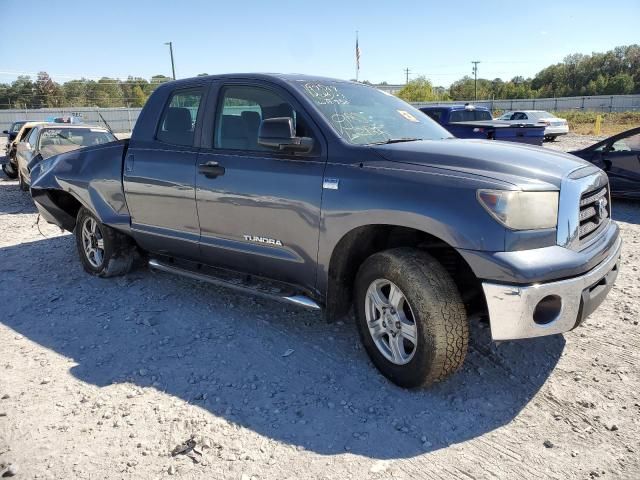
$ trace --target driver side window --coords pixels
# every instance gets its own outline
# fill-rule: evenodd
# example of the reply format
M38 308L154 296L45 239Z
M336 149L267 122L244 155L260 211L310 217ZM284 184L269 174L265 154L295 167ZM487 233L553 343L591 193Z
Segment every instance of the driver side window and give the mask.
M611 151L640 151L640 134L636 134L619 140L613 143Z
M224 87L216 121L214 136L214 148L247 151L274 151L258 144L258 137L261 123L264 119L283 117L291 118L295 129L297 136L311 136L305 127L302 118L297 114L292 105L275 92L261 87L239 86Z

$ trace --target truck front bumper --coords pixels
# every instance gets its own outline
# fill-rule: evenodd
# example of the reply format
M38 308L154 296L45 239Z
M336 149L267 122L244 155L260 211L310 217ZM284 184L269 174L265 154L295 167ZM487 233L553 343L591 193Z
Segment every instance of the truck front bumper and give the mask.
M490 319L491 331L494 340L505 340L527 338L557 334L571 330L577 326L600 305L612 287L618 274L622 240L618 236L608 256L594 268L578 276L562 280L526 285L513 285L483 281L483 286Z

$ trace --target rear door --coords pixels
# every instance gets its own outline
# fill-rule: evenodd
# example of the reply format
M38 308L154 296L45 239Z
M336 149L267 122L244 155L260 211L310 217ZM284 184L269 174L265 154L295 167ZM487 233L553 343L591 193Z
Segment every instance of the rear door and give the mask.
M154 136L150 141L132 144L125 157L124 182L127 203L131 216L131 227L138 242L142 248L153 252L191 259L198 258L199 226L195 201L195 185L196 165L199 148L195 146L199 141L199 129L206 92L206 85L175 89L169 96L161 115Z
M313 289L315 285L323 172L325 167L326 149L320 132L296 101L286 90L268 83L243 81L213 84L216 108L211 107L211 135L205 138L203 133L203 148L199 155L199 170L196 176L196 198L201 231L201 250L204 262L246 273L275 279ZM314 151L308 154L289 154L270 150L258 144L258 133L262 119L288 116L294 119L297 136L313 137L315 144Z
M17 166L23 178L30 180L30 174L27 166L36 154L38 139L41 129L38 127L34 127L30 132L23 142L17 143L16 158Z

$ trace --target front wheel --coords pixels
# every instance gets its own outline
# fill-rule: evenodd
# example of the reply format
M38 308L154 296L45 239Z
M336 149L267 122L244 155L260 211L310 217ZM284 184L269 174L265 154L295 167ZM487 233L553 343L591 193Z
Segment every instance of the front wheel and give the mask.
M18 175L16 171L13 168L9 161L8 159L6 163L2 165L2 169L6 176L11 179L16 179Z
M90 274L102 277L108 277L126 274L132 269L135 253L135 246L130 238L103 224L90 212L82 207L78 214L75 231L77 249L84 268Z
M464 306L456 286L448 272L432 257L425 252L411 248L397 248L372 255L363 263L357 275L355 292L358 329L365 348L376 367L388 378L399 386L409 388L432 385L457 371L464 362L468 344L468 323Z

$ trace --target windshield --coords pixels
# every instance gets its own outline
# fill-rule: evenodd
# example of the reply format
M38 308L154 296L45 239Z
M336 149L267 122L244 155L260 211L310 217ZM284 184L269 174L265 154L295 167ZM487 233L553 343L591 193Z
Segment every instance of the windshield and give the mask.
M451 134L436 123L423 113L396 97L371 87L354 83L340 82L315 82L300 82L299 86L306 96L313 102L339 135L349 143L359 145L423 139L435 139L450 138Z
M99 145L118 140L112 134L107 131L93 128L49 128L43 130L40 139L40 153L44 158L83 147Z

